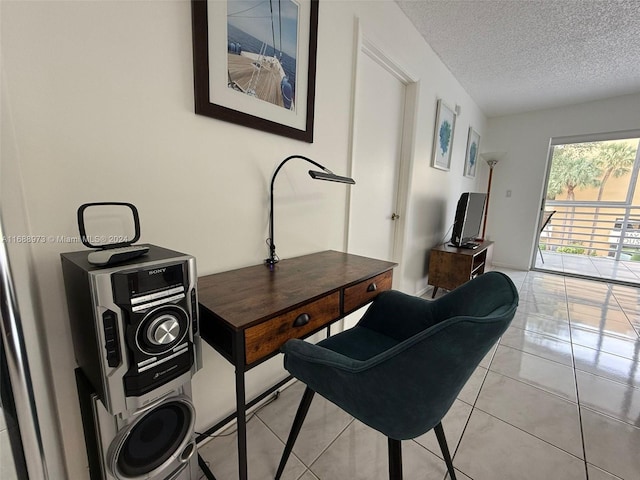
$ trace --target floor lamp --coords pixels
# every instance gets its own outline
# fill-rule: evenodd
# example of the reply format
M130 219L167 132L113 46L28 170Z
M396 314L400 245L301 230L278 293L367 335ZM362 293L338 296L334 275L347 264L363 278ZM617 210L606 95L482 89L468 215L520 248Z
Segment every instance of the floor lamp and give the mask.
M486 203L483 224L482 235L482 239L485 240L486 230L486 226L488 214L492 179L493 170L498 161L494 156L488 156L486 153L485 155L481 155L485 160L489 166L490 170L488 182Z

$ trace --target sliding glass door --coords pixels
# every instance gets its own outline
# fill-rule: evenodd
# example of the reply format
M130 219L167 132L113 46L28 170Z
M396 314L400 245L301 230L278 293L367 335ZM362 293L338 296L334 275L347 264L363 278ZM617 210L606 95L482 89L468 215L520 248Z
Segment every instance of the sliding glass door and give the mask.
M566 274L599 278L623 283L640 284L640 189L637 184L640 167L640 131L592 136L553 139L551 143L545 197L540 214L538 248L532 262L533 269L561 272Z

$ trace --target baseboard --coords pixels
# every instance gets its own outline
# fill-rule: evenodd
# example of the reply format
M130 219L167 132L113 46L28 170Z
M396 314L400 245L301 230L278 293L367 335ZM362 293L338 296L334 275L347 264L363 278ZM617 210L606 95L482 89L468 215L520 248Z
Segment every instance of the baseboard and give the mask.
M524 268L521 266L513 265L505 263L493 261L491 267L492 271L493 269L494 271L495 267L508 269L513 270L526 272L530 270L530 268Z
M425 288L421 289L414 294L414 295L418 297L422 297L424 295L429 291L433 289L433 287L429 285L428 284Z

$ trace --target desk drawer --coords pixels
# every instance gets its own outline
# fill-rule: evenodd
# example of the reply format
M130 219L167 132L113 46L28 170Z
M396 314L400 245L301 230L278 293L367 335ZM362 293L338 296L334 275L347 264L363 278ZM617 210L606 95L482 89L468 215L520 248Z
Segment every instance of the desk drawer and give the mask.
M276 351L288 340L292 338L300 338L339 318L340 314L340 293L336 292L328 296L307 304L299 308L247 329L245 333L245 361L247 365L259 360ZM294 321L305 314L309 316L308 321L300 326L294 326Z
M392 277L393 271L390 270L369 279L361 282L344 290L344 314L348 313L364 305L373 299L380 292L391 289L392 283Z

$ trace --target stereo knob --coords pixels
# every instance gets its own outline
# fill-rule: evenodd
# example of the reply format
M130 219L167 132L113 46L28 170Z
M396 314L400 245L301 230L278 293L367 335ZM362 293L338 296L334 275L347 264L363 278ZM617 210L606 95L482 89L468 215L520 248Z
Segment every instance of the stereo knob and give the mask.
M166 345L175 341L180 336L180 325L177 318L171 315L163 315L154 320L154 321L150 326L148 330L147 337L150 342L155 345Z

